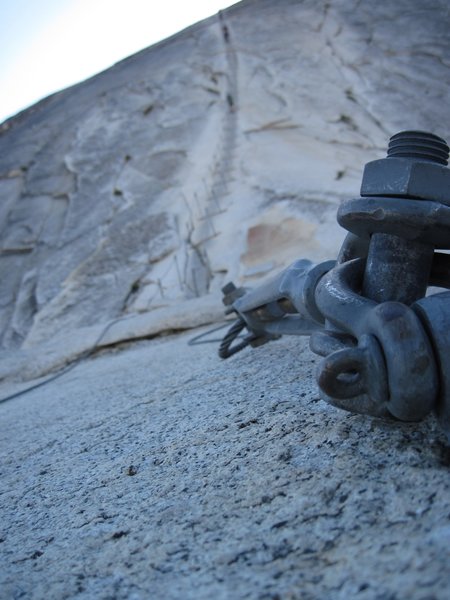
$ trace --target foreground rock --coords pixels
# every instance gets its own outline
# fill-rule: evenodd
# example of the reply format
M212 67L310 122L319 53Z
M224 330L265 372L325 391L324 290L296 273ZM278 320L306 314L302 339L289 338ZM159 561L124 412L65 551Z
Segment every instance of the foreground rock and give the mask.
M53 598L180 599L240 598L365 599L397 598L446 600L450 593L450 505L449 454L432 419L420 425L388 423L342 412L318 400L313 378L315 359L302 340L287 338L220 362L213 346L187 347L188 334L134 345L87 361L56 381L1 406L1 543L0 596L6 598Z

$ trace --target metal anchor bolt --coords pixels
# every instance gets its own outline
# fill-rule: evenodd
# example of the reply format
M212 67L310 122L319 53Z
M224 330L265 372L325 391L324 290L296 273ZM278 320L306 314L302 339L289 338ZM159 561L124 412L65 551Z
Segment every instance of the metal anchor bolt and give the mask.
M258 346L282 334L309 335L311 350L324 357L316 375L323 399L351 411L404 420L420 420L435 408L445 431L450 432L450 291L425 298L428 285L439 285L450 289L450 255L439 253L435 249L450 249L450 170L446 167L450 151L446 142L434 134L416 131L404 131L390 138L387 158L367 163L363 175L360 198L343 202L338 211L337 220L349 232L337 260L315 265L305 259L297 261L273 279L254 290L242 290L239 298L227 296L226 302L239 318L239 331L244 325L252 336L247 343L237 344L239 350L247 345ZM226 336L228 350L235 335L235 325Z

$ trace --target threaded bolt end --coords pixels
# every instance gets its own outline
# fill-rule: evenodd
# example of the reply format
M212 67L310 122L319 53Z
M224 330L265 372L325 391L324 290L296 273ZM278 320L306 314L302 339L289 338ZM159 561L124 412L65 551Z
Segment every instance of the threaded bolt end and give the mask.
M431 133L420 131L405 131L396 134L390 138L387 157L399 157L432 162L447 166L449 157L449 148L445 140Z

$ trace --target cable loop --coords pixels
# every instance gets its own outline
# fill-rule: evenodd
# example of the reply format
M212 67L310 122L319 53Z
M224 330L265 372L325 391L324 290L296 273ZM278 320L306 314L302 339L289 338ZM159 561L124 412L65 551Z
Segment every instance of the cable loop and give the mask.
M239 335L246 327L246 323L242 318L238 318L225 335L221 343L218 351L220 358L225 359L230 357L247 347L254 338L252 335L246 337L239 343L232 347L233 342L237 339Z

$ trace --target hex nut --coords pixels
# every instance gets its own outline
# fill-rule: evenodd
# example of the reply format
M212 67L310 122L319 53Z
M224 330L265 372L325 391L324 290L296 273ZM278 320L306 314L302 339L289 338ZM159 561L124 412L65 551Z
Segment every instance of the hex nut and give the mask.
M442 165L436 163L414 159L389 157L367 163L364 169L361 187L361 196L383 196L406 197L435 201L450 206L450 169Z

